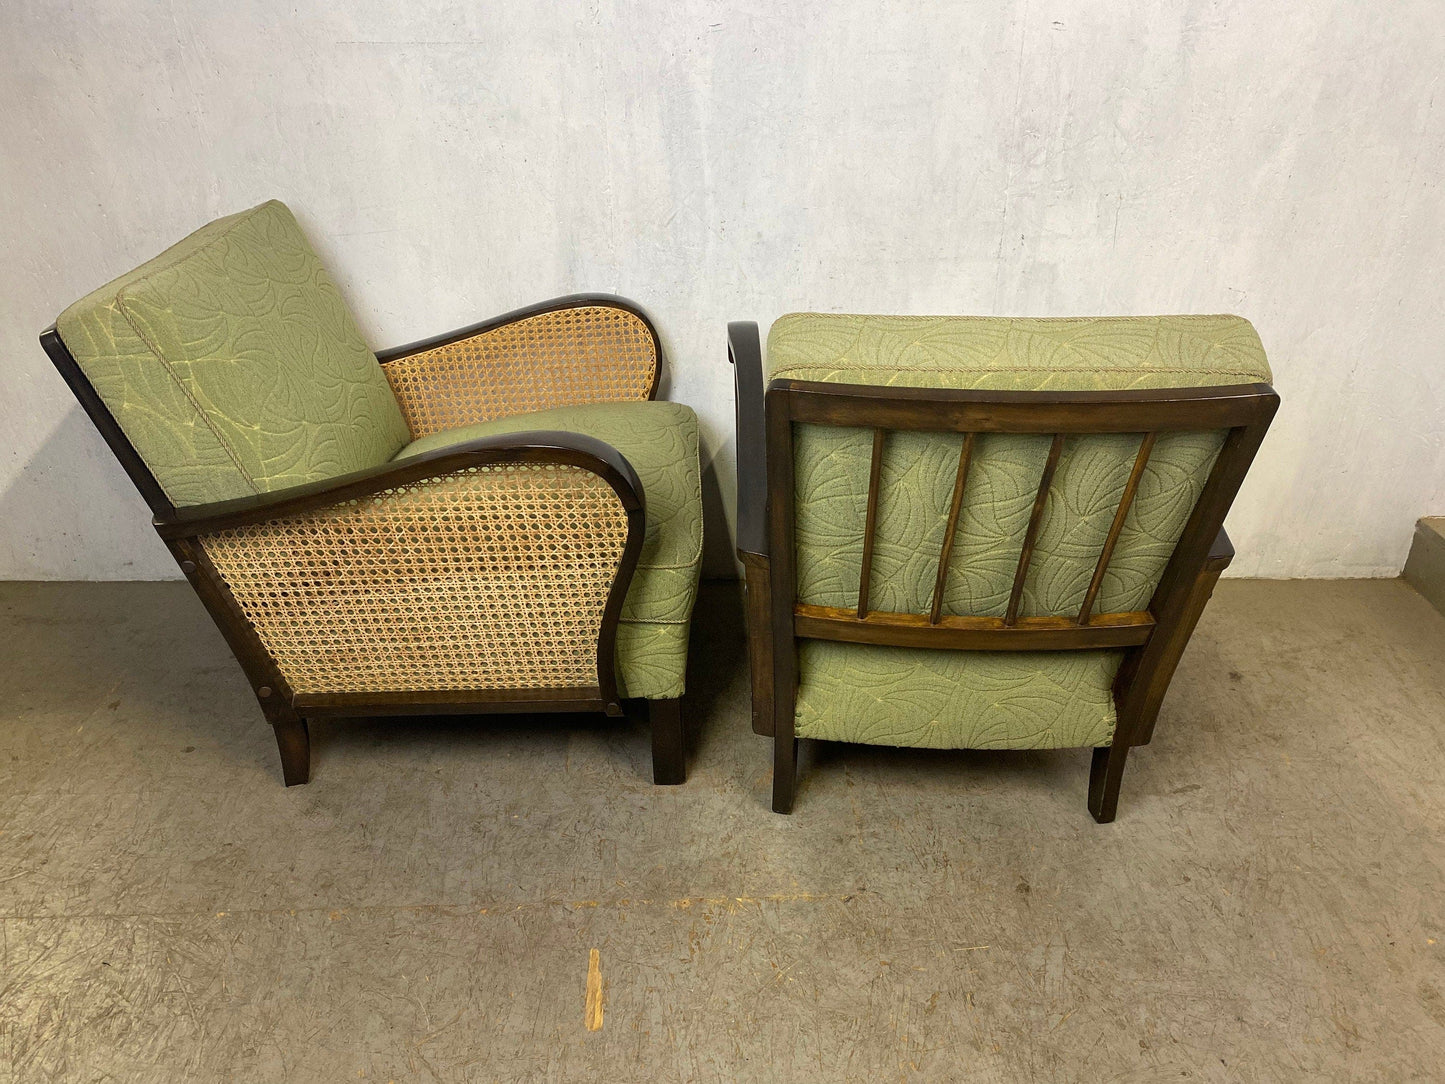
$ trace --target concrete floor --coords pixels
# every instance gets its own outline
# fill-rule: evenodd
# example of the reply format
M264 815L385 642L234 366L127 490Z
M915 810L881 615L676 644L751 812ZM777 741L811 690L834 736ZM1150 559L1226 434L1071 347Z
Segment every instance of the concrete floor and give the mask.
M679 789L650 785L647 735L638 724L560 717L335 722L314 727L314 782L284 790L272 738L221 639L183 584L0 584L0 767L0 1081L493 1081L908 1081L1407 1080L1445 1077L1445 620L1401 582L1224 582L1168 696L1153 745L1131 757L1116 824L1096 826L1084 808L1089 753L945 754L830 746L804 751L804 782L791 818L768 811L769 745L749 732L736 595L721 585L705 591L695 626L690 780ZM589 954L598 950L602 1027L585 1027Z

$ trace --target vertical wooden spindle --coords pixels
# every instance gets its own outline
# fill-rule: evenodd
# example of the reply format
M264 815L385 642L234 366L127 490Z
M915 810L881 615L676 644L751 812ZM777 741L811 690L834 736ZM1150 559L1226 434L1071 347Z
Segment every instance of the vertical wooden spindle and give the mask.
M961 449L945 532L935 580L929 623L937 625L940 620L945 582L962 502L968 468L974 446L976 436L972 431L965 435Z
M1064 433L1056 433L1052 441L1026 531L1004 621L1005 627L1012 627L1016 622L1028 569L1047 498L1064 442Z
M1136 495L1142 476L1156 440L1156 433L1148 432L1143 437L1123 494L1110 527L1076 622L1081 626L1086 625L1129 510Z
M883 428L874 429L864 534L864 543L856 615L860 620L866 617L868 610L868 602L881 473L881 464L885 433Z

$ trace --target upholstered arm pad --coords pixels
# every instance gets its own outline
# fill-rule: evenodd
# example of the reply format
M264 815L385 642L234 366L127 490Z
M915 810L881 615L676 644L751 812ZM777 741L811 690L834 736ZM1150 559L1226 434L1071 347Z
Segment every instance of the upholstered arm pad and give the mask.
M163 535L182 536L224 586L295 695L507 689L571 690L616 701L613 656L616 621L641 548L643 529L642 489L626 460L600 441L574 434L534 433L484 439L343 479L331 487L240 502L161 527Z
M414 438L507 416L584 403L649 400L656 393L662 350L653 325L639 307L619 297L587 294L554 299L453 332L378 355Z

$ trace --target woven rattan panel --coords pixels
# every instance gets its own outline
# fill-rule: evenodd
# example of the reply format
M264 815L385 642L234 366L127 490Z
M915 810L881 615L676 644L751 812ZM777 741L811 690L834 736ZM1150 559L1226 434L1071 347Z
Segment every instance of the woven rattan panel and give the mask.
M295 693L597 687L597 646L605 604L627 539L627 515L609 484L588 470L564 465L510 465L478 468L426 480L312 514L219 532L200 541Z
M658 363L651 333L644 321L630 311L609 306L588 306L562 309L519 320L460 341L389 362L384 367L414 438L495 418L582 403L647 400Z

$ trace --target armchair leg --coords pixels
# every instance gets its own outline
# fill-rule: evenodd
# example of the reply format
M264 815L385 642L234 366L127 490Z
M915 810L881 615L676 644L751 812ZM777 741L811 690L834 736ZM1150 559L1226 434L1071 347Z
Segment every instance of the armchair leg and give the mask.
M309 781L309 731L305 720L288 710L272 721L281 758L285 785L289 787L304 784Z
M1110 823L1115 819L1119 790L1129 747L1120 743L1113 746L1094 748L1091 768L1088 801L1089 810L1097 823Z
M685 782L686 768L685 748L680 698L648 701L648 710L652 734L652 752L654 785L675 785Z
M791 812L794 799L798 741L788 727L788 733L774 732L774 766L772 808L775 813L787 814Z

